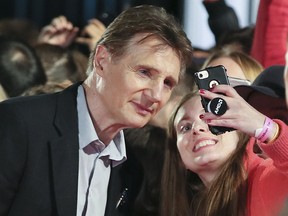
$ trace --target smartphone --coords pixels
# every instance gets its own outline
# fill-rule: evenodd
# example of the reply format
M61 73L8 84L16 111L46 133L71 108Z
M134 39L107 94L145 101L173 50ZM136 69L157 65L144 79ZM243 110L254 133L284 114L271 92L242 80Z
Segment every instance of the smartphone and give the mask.
M248 79L243 79L232 77L228 77L229 82L232 87L238 86L241 85L251 85L251 81L247 80Z
M194 73L194 77L197 85L199 89L204 89L208 90L212 88L215 85L223 84L230 85L227 74L226 73L226 69L223 65L219 65L217 66L209 67L202 70ZM217 126L210 126L209 124L209 128L212 133L218 135L226 132L229 131L235 130L235 129L227 127ZM201 96L201 102L205 112L209 112L208 109L208 104L210 100Z

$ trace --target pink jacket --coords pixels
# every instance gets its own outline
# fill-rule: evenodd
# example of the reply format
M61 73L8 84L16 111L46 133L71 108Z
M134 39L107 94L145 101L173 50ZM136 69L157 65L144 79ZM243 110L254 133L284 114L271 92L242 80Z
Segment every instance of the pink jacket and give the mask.
M257 60L266 68L272 65L285 65L286 42L288 30L288 0L260 0L255 30L251 52L251 56Z

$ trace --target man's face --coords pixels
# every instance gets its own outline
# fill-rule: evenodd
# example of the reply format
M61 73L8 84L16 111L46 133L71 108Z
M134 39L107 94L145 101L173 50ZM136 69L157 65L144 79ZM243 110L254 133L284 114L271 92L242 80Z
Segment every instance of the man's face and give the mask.
M97 55L101 56L101 52L108 52L104 47L95 55L95 61L99 61L101 65L102 69L100 73L96 71L98 75L98 83L97 85L98 91L111 118L124 127L141 127L147 123L155 113L159 111L167 101L171 95L171 91L178 82L180 70L180 60L176 53L171 47L164 45L162 41L155 37L151 37L138 44L137 42L146 35L140 34L133 39L125 55L119 58L114 59L109 55L99 60L97 60Z

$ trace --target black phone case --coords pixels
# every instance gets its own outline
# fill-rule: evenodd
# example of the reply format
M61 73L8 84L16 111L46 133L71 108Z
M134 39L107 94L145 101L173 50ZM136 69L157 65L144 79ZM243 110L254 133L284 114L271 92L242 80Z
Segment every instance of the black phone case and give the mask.
M212 88L214 84L215 85L224 84L230 85L229 82L228 77L226 73L226 69L224 66L220 65L219 66L211 67L206 68L200 71L194 73L195 80L197 85L199 89L204 89L208 90ZM235 130L236 129L226 127L218 126L210 126L209 124L209 129L213 134L218 135L226 132L229 131ZM210 100L201 96L201 102L205 112L209 112L207 107Z

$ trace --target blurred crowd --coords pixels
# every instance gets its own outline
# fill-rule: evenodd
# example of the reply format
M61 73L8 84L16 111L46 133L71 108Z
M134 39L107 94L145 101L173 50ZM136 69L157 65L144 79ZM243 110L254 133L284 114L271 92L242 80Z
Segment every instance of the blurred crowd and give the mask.
M183 96L197 88L193 76L194 72L208 67L220 65L225 66L230 81L241 96L253 107L271 118L277 118L288 124L288 113L286 105L284 79L285 54L287 50L288 38L288 0L260 0L256 25L241 28L235 11L223 0L203 0L203 4L208 14L208 24L215 38L215 46L208 50L204 50L194 47L193 56L191 56L191 66L187 68L184 77L174 89L168 102L148 124L142 128L125 130L127 149L130 159L138 162L133 165L133 169L138 170L139 192L136 200L134 213L138 216L145 215L159 215L161 183L161 178L164 161L164 155L163 150L168 139L167 132L170 117L172 112ZM53 93L61 91L75 83L84 81L87 77L87 66L90 55L94 50L97 42L105 32L106 26L99 20L95 18L87 21L87 25L80 29L67 19L64 14L53 19L48 25L43 27L36 26L32 21L23 19L0 19L0 102L11 98ZM255 153L264 158L268 158L256 143L253 148ZM283 211L283 215L288 215L288 206ZM246 89L243 85L251 86ZM267 88L272 91L267 93Z

